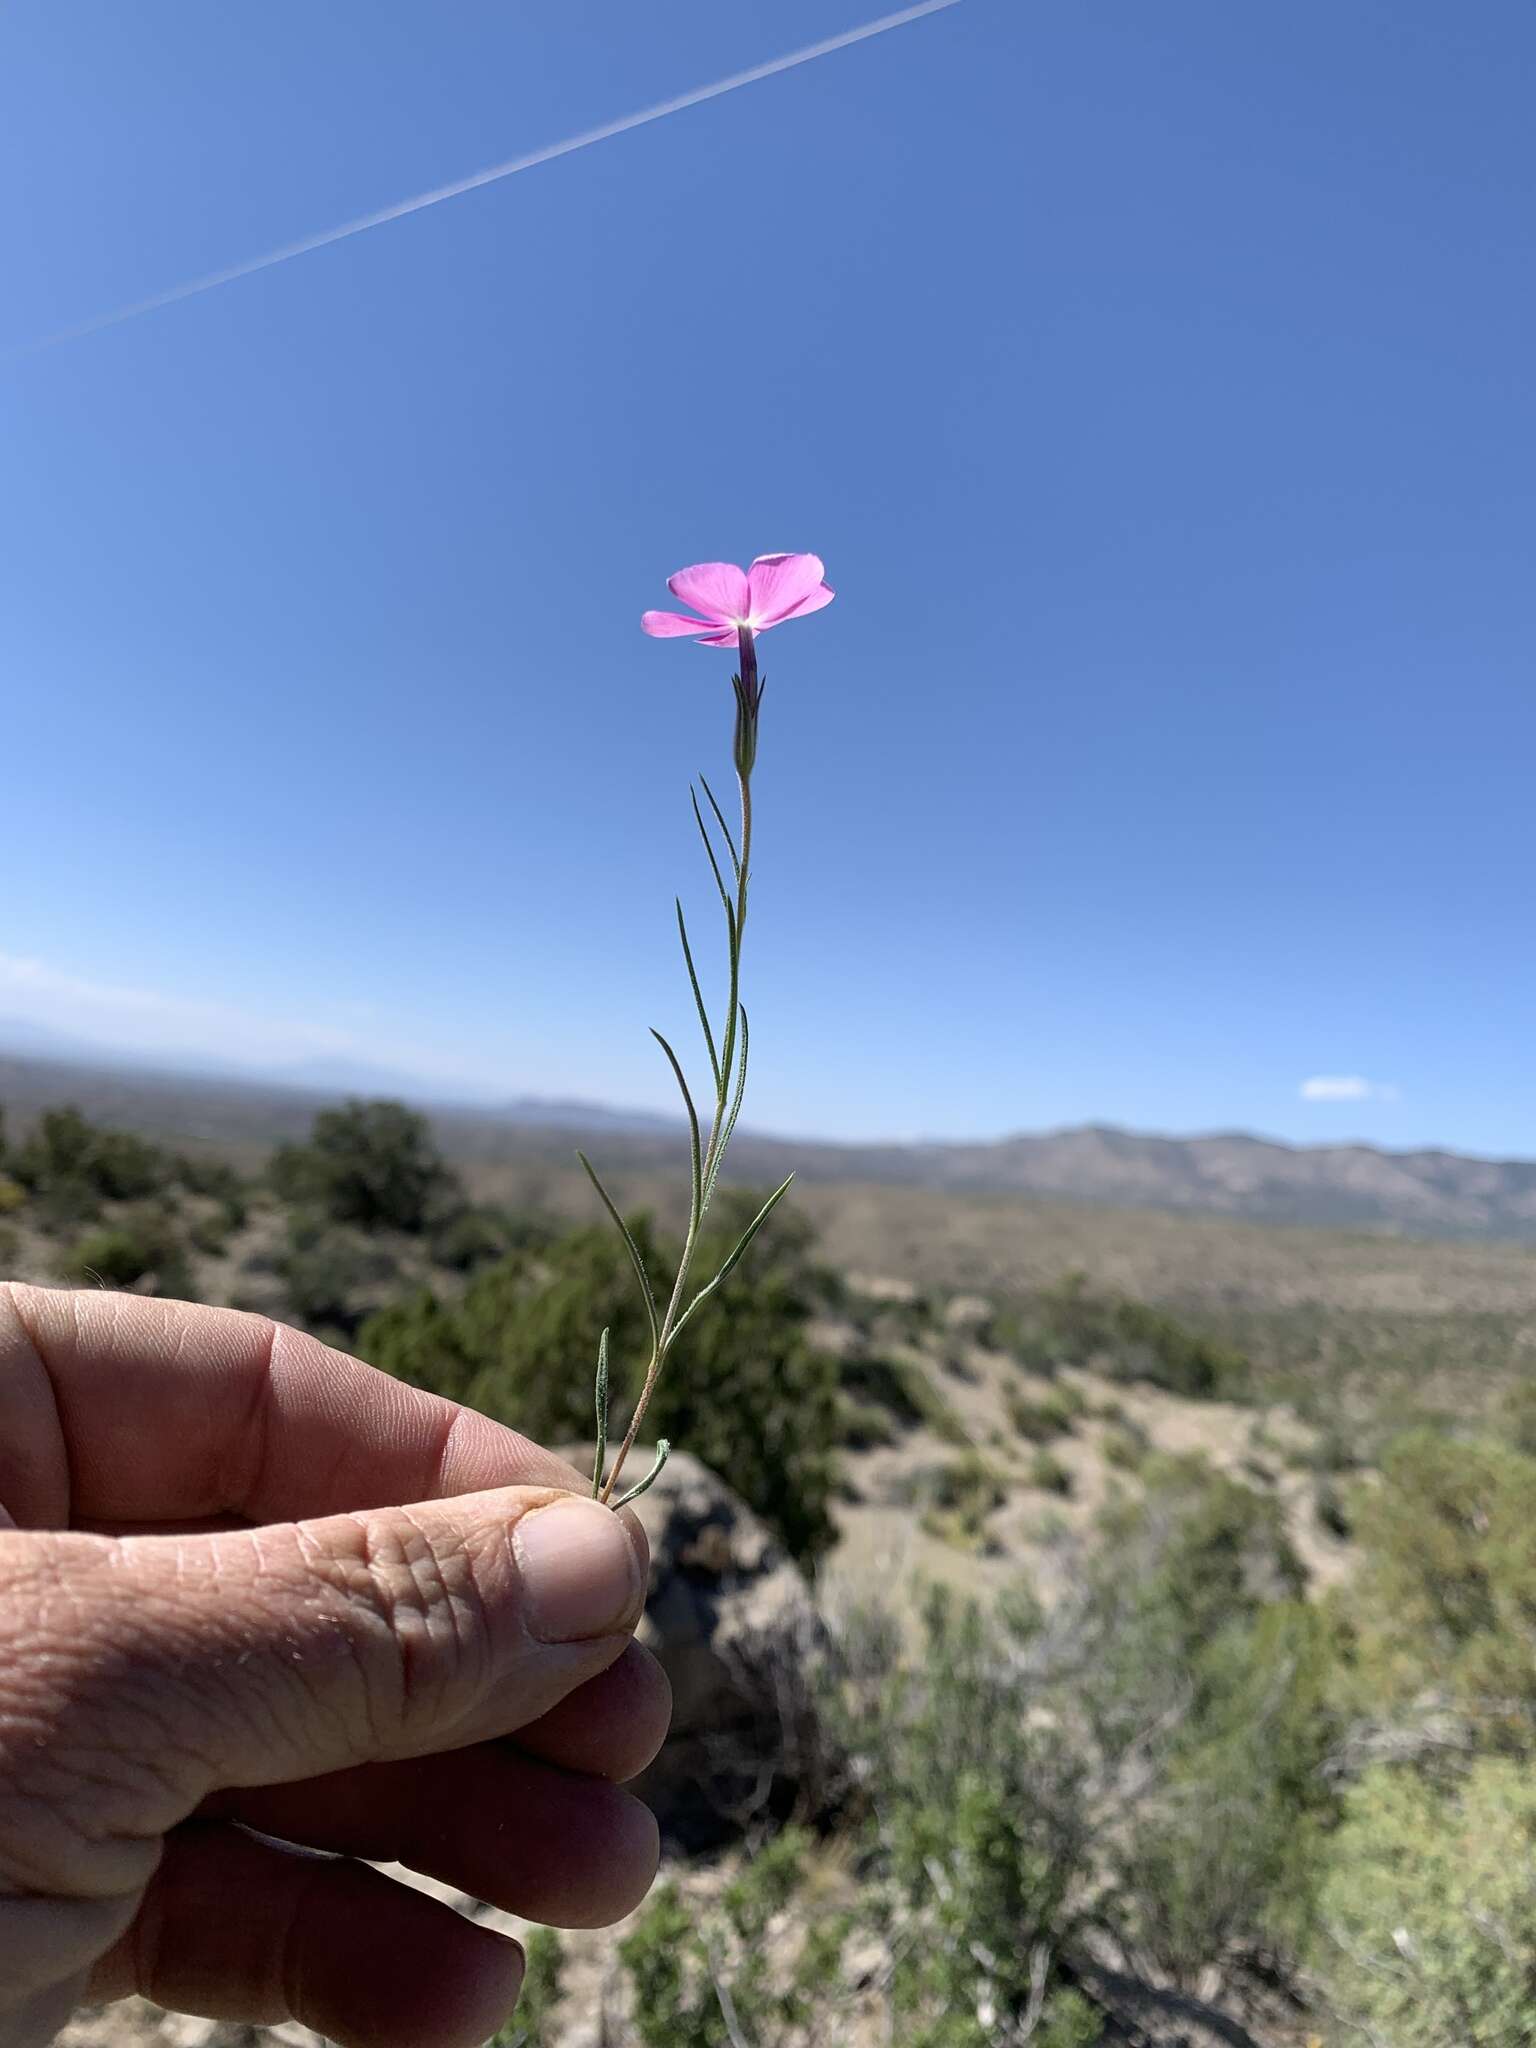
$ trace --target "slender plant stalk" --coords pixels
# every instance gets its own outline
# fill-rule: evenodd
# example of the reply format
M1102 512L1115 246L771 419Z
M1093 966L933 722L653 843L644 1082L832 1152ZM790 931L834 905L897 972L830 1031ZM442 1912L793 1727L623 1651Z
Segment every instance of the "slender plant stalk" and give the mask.
M659 1442L657 1462L646 1478L615 1501L616 1484L636 1440L668 1352L694 1312L732 1270L794 1178L792 1174L764 1204L713 1277L686 1300L702 1228L743 1098L749 1039L746 1013L740 998L741 945L747 915L753 821L750 775L755 756L757 711L762 697L751 631L741 629L741 673L732 678L738 700L735 755L740 802L739 846L707 782L701 785L726 846L733 887L729 889L698 796L690 792L695 817L721 898L727 928L728 997L718 1042L702 994L680 900L677 907L679 936L709 1059L716 1095L706 1140L681 1062L668 1042L654 1031L680 1088L689 1124L691 1185L689 1221L677 1270L664 1310L660 1312L638 1248L607 1191L584 1154L580 1160L626 1244L645 1300L651 1347L641 1390L623 1440L605 1479L603 1470L607 1436L607 1332L599 1352L598 1449L593 1478L594 1496L617 1507L639 1496L658 1476L670 1448Z

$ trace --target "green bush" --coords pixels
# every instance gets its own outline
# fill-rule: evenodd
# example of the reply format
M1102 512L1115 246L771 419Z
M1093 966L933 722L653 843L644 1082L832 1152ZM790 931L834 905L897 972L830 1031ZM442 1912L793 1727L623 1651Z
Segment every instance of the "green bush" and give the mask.
M284 1288L289 1316L313 1334L346 1337L356 1330L361 1319L360 1297L392 1280L396 1268L388 1255L366 1237L337 1227L321 1217L302 1210L289 1217L286 1243L272 1262Z
M24 1206L27 1198L26 1191L19 1182L0 1172L0 1216L14 1214Z
M1145 1381L1184 1397L1237 1399L1247 1394L1251 1381L1250 1363L1239 1351L1184 1324L1165 1310L1104 1290L1094 1290L1082 1273L1069 1273L1058 1283L999 1311L993 1322L994 1339L1029 1370L1052 1373L1062 1366L1092 1367L1121 1379Z
M1120 1923L1135 1945L1177 1983L1193 1989L1214 1961L1241 1956L1255 1944L1293 1955L1310 1933L1334 1805L1323 1767L1338 1731L1329 1696L1336 1644L1324 1616L1297 1601L1261 1605L1249 1620L1231 1618L1198 1654L1189 1672L1182 1717L1173 1719L1162 1744L1157 1795L1132 1810L1106 1855Z
M838 1364L812 1346L807 1332L820 1287L805 1226L781 1208L761 1233L744 1260L702 1306L669 1359L647 1417L646 1435L665 1435L716 1471L773 1527L796 1556L813 1557L830 1543L838 1425ZM600 1333L609 1327L614 1365L612 1416L615 1432L627 1422L647 1350L647 1326L625 1250L608 1226L593 1225L569 1233L551 1245L515 1251L472 1276L459 1304L423 1292L367 1318L358 1337L361 1355L397 1375L459 1399L548 1442L590 1440L592 1377ZM716 1269L752 1209L750 1197L720 1197L696 1269L705 1278ZM630 1225L650 1272L667 1272L671 1249L660 1245L648 1220L637 1216Z
M245 1220L248 1191L246 1182L231 1164L222 1159L181 1154L171 1162L175 1179L187 1192L218 1203L231 1229L241 1227Z
M76 1108L64 1107L45 1110L23 1144L9 1154L9 1175L35 1197L40 1221L49 1229L65 1229L96 1217L106 1201L140 1200L163 1193L175 1179L170 1157L133 1134L108 1130L91 1124Z
M845 1447L856 1451L890 1446L898 1441L898 1430L887 1409L883 1405L842 1394L838 1406L838 1441Z
M1072 1493L1074 1482L1070 1469L1050 1450L1042 1447L1035 1452L1026 1469L1026 1484L1033 1489L1068 1497Z
M430 1288L422 1287L403 1299L366 1317L355 1341L359 1354L378 1368L411 1385L461 1402L466 1400L479 1368L467 1350L456 1307L444 1303Z
M192 1248L205 1256L218 1257L227 1250L232 1227L222 1209L209 1213L192 1215L186 1222L187 1235Z
M1366 1556L1348 1591L1347 1604L1357 1638L1357 1677L1369 1701L1388 1708L1409 1706L1434 1679L1476 1722L1485 1745L1529 1750L1536 1742L1536 1670L1528 1644L1536 1600L1536 1460L1491 1438L1461 1442L1418 1430L1399 1440L1385 1456L1380 1485L1360 1490L1355 1505L1356 1532Z
M901 1652L899 1634L877 1616L858 1618L843 1640L844 1673L833 1707L869 1805L868 1876L859 1893L864 1911L880 1925L893 1959L890 1993L894 2038L909 2048L983 2048L1012 2037L1039 1996L1046 2000L1041 2020L1064 2042L1095 2039L1079 2000L1061 1980L1056 1958L1074 1926L1086 1846L1081 1767L1061 1724L1038 1712L1042 1614L1027 1599L1007 1602L992 1614L934 1587L923 1610L923 1654L914 1665Z
M1313 1959L1331 1999L1366 2040L1388 2041L1396 2048L1529 2048L1536 2005L1536 1784L1527 1768L1504 1759L1482 1759L1460 1781L1437 1787L1409 1771L1377 1766L1350 1792L1323 1889Z
M1337 1477L1359 1470L1364 1461L1353 1433L1333 1424L1324 1427L1310 1448L1307 1459L1310 1469L1321 1475Z
M1113 1469L1135 1474L1142 1469L1150 1454L1150 1439L1146 1430L1127 1417L1107 1428L1101 1443L1101 1453L1106 1464Z
M418 1234L457 1199L455 1181L441 1160L426 1119L397 1101L355 1101L317 1115L308 1142L279 1148L270 1162L269 1178L280 1199L295 1206L314 1209L337 1224Z
M117 1221L80 1237L61 1262L61 1276L80 1284L127 1290L149 1282L147 1291L182 1299L193 1294L193 1281L185 1247L169 1214L148 1207L122 1215Z
M1240 1353L1181 1324L1177 1319L1149 1305L1127 1300L1113 1304L1112 1321L1117 1347L1113 1370L1125 1377L1142 1379L1176 1394L1197 1398L1239 1399L1246 1391L1251 1377L1248 1362Z
M771 1921L789 1905L803 1880L813 1841L803 1830L790 1828L760 1849L725 1889L718 1904L703 1915L670 1884L658 1890L631 1934L619 1946L634 1991L634 2029L644 2048L727 2048L744 2037L765 2044L791 2039L833 2040L818 2029L818 2010L838 1988L840 1955L852 1918L847 1912L802 1914L789 1956L776 1955L765 1939Z
M547 1246L559 1233L544 1219L487 1205L467 1206L445 1217L431 1232L427 1246L432 1263L460 1273L472 1273L513 1251Z
M1319 1525L1337 1540L1346 1541L1353 1537L1355 1526L1348 1493L1333 1477L1325 1476L1318 1479L1313 1489L1313 1510Z
M940 1539L967 1548L979 1547L987 1541L987 1521L1006 1498L1006 1487L998 1472L974 1451L914 1474L910 1486L914 1499L924 1504L923 1527Z
M814 1848L800 1835L716 1907L664 1890L624 1949L645 2048L728 2048L731 2040L832 2044L847 2038L847 1990L839 1963L849 1944L880 1954L891 2037L905 2048L987 2048L1009 2040L1088 2048L1107 2031L1081 1962L1109 1942L1151 1978L1194 1996L1205 1980L1283 1974L1312 1940L1336 1803L1327 1769L1341 1729L1331 1693L1340 1649L1329 1617L1294 1598L1300 1580L1273 1503L1191 1459L1150 1459L1146 1494L1103 1515L1098 1545L1066 1576L1049 1611L1021 1591L987 1609L935 1587L924 1608L920 1650L890 1615L856 1613L839 1633L825 1710L829 1740L846 1754L848 1840L836 1862L857 1877L834 1898L817 1881ZM974 1482L955 1460L950 1505L966 1500Z
M1043 1445L1060 1436L1071 1432L1084 1412L1086 1403L1075 1389L1060 1385L1038 1400L1032 1400L1017 1388L1010 1387L1005 1390L1005 1403L1010 1420L1017 1433L1031 1442Z
M925 1426L944 1442L964 1448L971 1440L955 1411L920 1361L892 1357L860 1347L840 1361L840 1380L849 1394L880 1406L903 1428Z

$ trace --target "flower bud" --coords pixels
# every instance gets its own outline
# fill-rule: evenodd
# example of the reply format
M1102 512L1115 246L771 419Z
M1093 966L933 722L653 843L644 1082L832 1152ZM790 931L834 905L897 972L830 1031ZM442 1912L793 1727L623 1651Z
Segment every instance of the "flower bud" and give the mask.
M750 778L756 755L758 711L763 690L758 673L753 630L741 625L739 632L740 670L732 679L737 705L733 751L736 770L743 782Z

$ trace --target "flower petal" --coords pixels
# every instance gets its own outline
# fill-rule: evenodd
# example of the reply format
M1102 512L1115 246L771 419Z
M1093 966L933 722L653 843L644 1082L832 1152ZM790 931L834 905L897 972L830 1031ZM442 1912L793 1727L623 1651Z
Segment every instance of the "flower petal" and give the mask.
M655 637L677 637L697 635L714 630L712 621L686 614L653 610L642 613L641 624L643 631Z
M739 566L729 563L716 562L699 564L682 570L668 578L668 587L674 596L723 626L747 616L749 601L748 579Z
M832 601L835 593L831 587L823 582L789 612L785 615L785 619L800 617L819 611ZM781 620L775 623L785 622Z
M813 554L786 553L759 557L753 562L747 578L750 600L750 614L756 627L771 626L794 614L805 600L824 580L824 564Z
M707 633L700 637L698 644L709 647L729 647L734 649L739 647L739 632L732 628L727 630Z

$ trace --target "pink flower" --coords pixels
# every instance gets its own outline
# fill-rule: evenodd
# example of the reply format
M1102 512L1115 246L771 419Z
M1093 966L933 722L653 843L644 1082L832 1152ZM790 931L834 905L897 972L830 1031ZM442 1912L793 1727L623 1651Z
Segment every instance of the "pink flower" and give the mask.
M825 583L823 562L814 554L782 553L758 557L746 572L733 563L703 563L681 570L667 580L670 591L702 616L651 610L641 615L642 630L656 637L696 636L699 644L711 647L737 646L745 635L754 635L789 619L817 611L832 601L835 592Z

